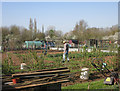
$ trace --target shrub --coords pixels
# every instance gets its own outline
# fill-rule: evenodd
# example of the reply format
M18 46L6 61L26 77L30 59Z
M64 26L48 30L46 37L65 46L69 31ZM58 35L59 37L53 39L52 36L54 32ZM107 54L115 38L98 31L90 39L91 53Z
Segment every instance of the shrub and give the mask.
M13 66L8 62L8 58L7 60L6 58L2 64L2 73L5 74L10 74L14 73L14 71Z

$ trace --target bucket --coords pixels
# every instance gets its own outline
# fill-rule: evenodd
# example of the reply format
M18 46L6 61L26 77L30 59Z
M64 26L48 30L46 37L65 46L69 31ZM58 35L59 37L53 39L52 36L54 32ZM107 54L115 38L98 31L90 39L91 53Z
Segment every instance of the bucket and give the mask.
M26 64L25 63L21 63L21 69L25 69Z
M84 80L90 79L89 78L89 68L83 68L82 67L81 72L80 78Z

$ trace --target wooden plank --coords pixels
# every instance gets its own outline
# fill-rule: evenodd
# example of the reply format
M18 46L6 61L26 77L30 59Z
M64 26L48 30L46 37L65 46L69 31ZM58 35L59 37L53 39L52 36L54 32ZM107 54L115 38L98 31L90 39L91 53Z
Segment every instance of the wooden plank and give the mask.
M56 75L58 73L54 74L50 74L40 75L34 75L24 76L20 77L20 79L24 79L37 78L41 78L45 77L43 78L47 77L51 77ZM58 74L58 76L70 75L72 74L66 74L68 73L64 74Z
M69 80L61 80L59 81L54 81L45 83L35 84L28 85L24 86L14 87L16 89L20 89L33 87L45 85L51 84L60 83L69 82Z
M41 78L45 77L43 78L47 77L51 77L55 75L56 74L49 74L45 75L34 75L24 76L18 77L21 79L26 79L37 78Z
M45 77L47 78L37 79L30 81L26 81L23 83L20 84L22 85L27 85L32 83L35 82L46 80L52 78L50 77Z
M33 84L21 86L9 85L2 85L2 90L5 91L10 91L8 90L14 91L24 89L29 88L33 87L31 88L35 87L40 86L53 84L62 83L69 82L69 80L57 80L59 81L54 81L41 83Z
M38 72L28 73L16 74L12 74L12 77L16 77L25 76L34 75L38 75L49 74L62 73L66 72L70 72L70 70L68 69L63 69L65 70L60 70L48 71Z
M33 81L37 79L40 80L40 78L42 82L42 80L51 79L49 80L54 79L52 80L56 79L60 79L61 77L61 79L66 77L66 78L70 76L70 74L53 74L50 76L40 77L28 78L23 78L25 77L21 78L20 76L21 81L26 81L24 82L29 81L27 82L32 81ZM21 82L21 84L22 84L22 83Z
M66 76L58 76L54 77L56 76L52 77L49 77L37 79L33 79L32 81L30 80L31 81L26 81L23 83L18 83L17 85L21 84L19 85L25 85L32 84L33 83L42 81L43 83L43 81L46 82L52 81L60 79L62 80L63 79L67 79L68 75L64 75Z
M68 69L67 67L60 67L62 68L58 68L48 69L38 70L35 72L47 71L59 70Z

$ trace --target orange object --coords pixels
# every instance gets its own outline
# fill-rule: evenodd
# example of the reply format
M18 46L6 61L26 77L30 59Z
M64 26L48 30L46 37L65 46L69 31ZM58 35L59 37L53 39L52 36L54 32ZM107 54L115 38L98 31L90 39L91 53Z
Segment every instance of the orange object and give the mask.
M13 83L16 84L16 79L12 79Z
M44 43L44 49L46 47Z
M111 44L111 41L109 41L109 44Z

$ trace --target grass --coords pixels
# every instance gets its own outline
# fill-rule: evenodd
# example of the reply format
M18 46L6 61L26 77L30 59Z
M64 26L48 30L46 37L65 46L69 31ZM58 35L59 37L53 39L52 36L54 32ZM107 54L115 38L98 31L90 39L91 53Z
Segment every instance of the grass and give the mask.
M96 81L91 82L89 88L91 90L98 89L102 90L107 89L113 89L114 90L115 88L115 91L119 91L118 85L107 85L103 84L104 80L103 78L102 80ZM84 82L86 83L83 83L79 84L81 83L77 84L64 87L62 87L62 90L67 89L81 89L81 91L89 89L88 88L89 82Z

